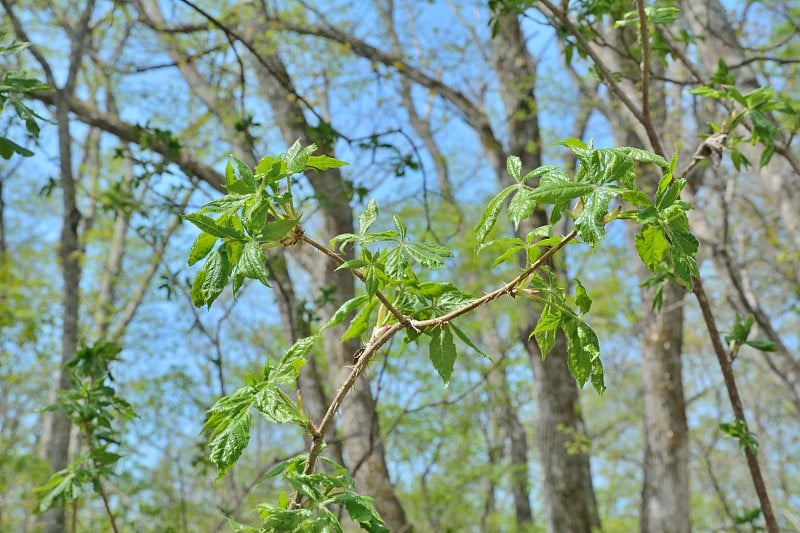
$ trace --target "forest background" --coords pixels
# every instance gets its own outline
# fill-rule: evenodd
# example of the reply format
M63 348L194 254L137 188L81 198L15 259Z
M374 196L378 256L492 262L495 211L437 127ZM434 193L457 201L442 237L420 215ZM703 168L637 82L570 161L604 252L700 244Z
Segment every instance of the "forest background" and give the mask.
M324 244L338 234L355 232L370 198L381 208L375 227L390 230L392 212L403 217L411 234L454 251L443 267L424 275L478 296L500 287L520 271L513 256L493 267L512 240L473 254L476 226L489 200L515 181L508 156L519 156L523 174L546 163L575 169L574 151L556 143L573 137L600 147L633 146L676 160L687 181L681 198L696 205L688 224L701 243L696 262L728 350L747 423L738 417L694 293L647 272L636 253L634 232L622 221L608 221L602 247L567 246L552 264L568 296L587 290L593 300L587 319L598 335L607 391L580 389L567 369L567 348L561 337L545 361L531 335L543 310L532 298L504 296L456 322L466 337L446 387L424 343L389 342L374 358L336 416L325 454L344 465L392 531L661 531L800 530L800 356L800 208L800 167L797 157L800 4L793 2L462 2L458 1L206 2L4 1L2 156L0 163L0 531L219 531L233 521L257 525L273 510L258 503L288 506L296 487L265 474L309 447L307 434L253 417L249 444L236 465L220 480L208 448L207 409L249 382L297 340L318 331L340 305L366 290L317 251L279 246L266 251L270 290L251 279L234 299L227 289L209 309L193 306L192 281L199 267L186 264L199 230L180 217L223 195L229 153L252 168L265 156L285 153L298 139L349 165L298 174L293 184L305 232ZM372 327L342 343L346 323L326 331L296 378L304 410L317 421L348 374ZM654 195L661 174L651 165L636 165L639 186ZM546 224L548 213L536 208L518 234ZM494 237L514 237L504 214ZM42 410L58 400L78 424L71 425L60 409ZM563 236L572 229L568 220L548 231Z

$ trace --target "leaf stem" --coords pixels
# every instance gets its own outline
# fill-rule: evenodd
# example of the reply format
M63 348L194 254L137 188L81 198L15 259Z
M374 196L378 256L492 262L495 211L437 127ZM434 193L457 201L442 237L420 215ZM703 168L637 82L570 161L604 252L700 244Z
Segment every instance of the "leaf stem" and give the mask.
M375 295L378 299L389 311L394 316L398 323L406 327L410 325L410 318L399 311L380 290L376 290ZM338 254L304 234L303 233L302 240L314 248L323 253L339 265L343 265L346 261ZM349 271L356 277L363 282L365 278L364 274L359 270L350 268Z

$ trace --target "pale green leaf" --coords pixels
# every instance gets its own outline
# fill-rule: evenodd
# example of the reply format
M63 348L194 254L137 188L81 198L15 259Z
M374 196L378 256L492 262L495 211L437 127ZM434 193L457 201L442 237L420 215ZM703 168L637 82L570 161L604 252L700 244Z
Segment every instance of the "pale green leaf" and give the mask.
M526 219L531 216L537 204L535 197L534 189L521 185L516 193L509 202L508 209L509 218L514 224L515 229L518 229L521 221Z
M242 240L244 239L244 234L231 225L216 221L204 215L198 214L189 214L182 217L196 226L203 231L211 235L222 238L228 238Z
M227 254L223 253L218 249L209 255L203 268L205 275L201 285L201 291L205 301L206 305L210 307L213 302L221 293L224 289L230 274L230 266Z
M339 324L354 310L365 304L370 298L366 295L359 295L344 302L331 317L321 328L320 331L324 330Z
M520 182L521 172L521 159L517 156L509 156L507 159L507 171L510 176L516 181Z
M378 208L375 200L371 199L366 206L362 214L358 216L359 228L359 235L364 236L378 217Z
M191 266L208 255L214 247L219 237L204 232L200 232L194 241L191 247L188 258L188 265Z
M342 167L347 165L349 163L324 155L318 156L309 156L306 162L306 166L319 170L323 170Z
M362 334L369 328L371 315L379 303L379 300L373 298L365 305L361 307L356 315L351 322L349 326L342 336L342 341L352 338L358 337Z
M238 271L246 278L255 279L259 281L266 286L269 287L267 276L268 276L265 264L266 262L266 256L260 244L254 241L248 241L245 246L237 267Z
M482 246L496 223L503 206L505 199L516 190L517 186L510 186L502 191L490 201L483 213L480 220L475 228L476 251Z
M670 245L661 228L657 226L645 226L636 236L635 241L635 245L641 259L645 265L650 271L655 272L665 255L670 250Z
M267 222L258 234L254 238L261 242L267 243L270 242L278 242L289 234L297 224L298 220L286 218Z

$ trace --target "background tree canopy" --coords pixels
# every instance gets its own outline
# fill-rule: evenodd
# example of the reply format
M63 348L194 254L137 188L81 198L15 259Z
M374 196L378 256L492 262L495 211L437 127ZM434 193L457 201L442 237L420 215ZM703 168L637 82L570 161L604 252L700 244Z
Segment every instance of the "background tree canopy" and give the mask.
M348 0L319 2L258 0L243 2L133 0L129 2L1 0L4 32L0 37L0 521L0 531L449 531L800 531L800 189L798 72L800 5L795 2L617 2Z

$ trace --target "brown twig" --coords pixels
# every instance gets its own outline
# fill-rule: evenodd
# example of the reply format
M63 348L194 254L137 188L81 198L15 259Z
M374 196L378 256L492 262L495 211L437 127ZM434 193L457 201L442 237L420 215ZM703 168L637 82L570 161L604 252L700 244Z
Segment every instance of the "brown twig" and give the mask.
M731 405L735 419L743 421L747 429L747 424L745 414L735 381L731 360L727 354L717 329L714 316L702 284L698 278L693 278L693 291L700 307L709 333L710 338L722 372ZM779 531L778 525L772 508L760 467L754 451L748 446L743 446L748 466L766 523L769 533L775 533Z

